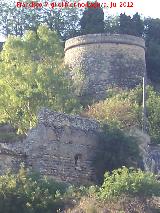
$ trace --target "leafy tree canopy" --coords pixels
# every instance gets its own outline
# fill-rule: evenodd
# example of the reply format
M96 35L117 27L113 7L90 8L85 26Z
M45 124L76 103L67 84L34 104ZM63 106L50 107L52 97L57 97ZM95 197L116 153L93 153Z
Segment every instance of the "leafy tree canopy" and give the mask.
M71 112L78 104L75 98L73 82L69 78L63 63L63 49L56 33L50 30L45 26L40 26L37 31L38 32L29 31L22 37L9 36L1 53L0 74L0 122L10 122L12 126L17 127L19 131L24 132L35 124L37 111L42 107L48 107L54 110L69 112Z
M46 7L44 6L40 8L29 9L24 7L18 8L15 3L5 1L0 4L0 22L1 28L0 30L2 34L6 36L11 35L18 35L22 36L24 34L26 30L32 30L36 31L37 29L40 24L47 24L50 29L52 30L56 30L58 34L58 35L61 39L65 40L71 37L75 36L79 33L79 29L80 27L78 26L79 16L81 12L79 9L75 8L63 8L61 11L58 7L52 8L48 6ZM26 3L33 2L30 0L24 0L23 3L28 2ZM49 5L49 0L48 3ZM47 3L42 3L45 4Z
M145 37L147 49L146 54L146 60L147 72L148 76L152 81L153 82L158 83L160 79L160 59L159 61L160 55L160 19L155 19L147 18L149 19L145 19L144 24L145 22Z
M124 13L125 14L120 14L119 22L120 20L119 32L122 34L126 34L133 35L141 37L144 31L144 25L142 20L141 19L140 15L138 13L134 14L132 18L130 17L132 16L128 16Z
M103 33L104 31L104 13L102 8L100 7L95 8L93 7L89 7L84 10L82 17L80 21L81 31L82 34L86 34ZM89 3L87 4L91 4L92 2L87 2ZM97 3L99 2L94 2L92 3Z

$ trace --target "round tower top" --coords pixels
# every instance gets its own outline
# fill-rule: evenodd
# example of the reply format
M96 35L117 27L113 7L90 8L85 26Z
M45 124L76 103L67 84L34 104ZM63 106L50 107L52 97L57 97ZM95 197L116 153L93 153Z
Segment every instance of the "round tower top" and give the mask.
M72 38L68 39L65 43L65 51L74 47L88 44L101 43L107 43L122 44L135 45L141 47L145 49L145 43L144 39L140 38L140 37L124 34L109 34L103 33L101 34L90 34L79 36Z

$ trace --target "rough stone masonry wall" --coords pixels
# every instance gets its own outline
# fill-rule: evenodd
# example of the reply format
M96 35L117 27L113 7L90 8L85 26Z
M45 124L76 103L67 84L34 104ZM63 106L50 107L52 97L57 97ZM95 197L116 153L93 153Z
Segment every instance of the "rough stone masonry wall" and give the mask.
M160 145L153 145L155 144L151 145L152 144L148 145L147 150L147 152L143 159L144 159L144 166L146 170L154 173L160 176Z
M81 184L86 184L91 182L96 181L96 177L94 168L93 164L93 160L95 156L99 151L99 139L97 134L100 130L99 124L93 120L76 116L53 112L46 109L43 109L39 114L37 127L31 130L28 135L27 139L22 142L17 142L13 144L3 145L3 150L6 150L6 154L0 154L1 163L1 167L5 168L5 159L8 166L6 167L13 169L15 172L15 160L17 159L16 168L23 160L27 167L34 170L39 172L43 175L49 176L59 181L64 181L72 183ZM19 162L20 156L24 156L24 158ZM12 156L18 156L15 158Z
M92 97L96 99L100 99L105 97L107 87L113 85L124 88L131 88L137 85L142 81L142 77L146 71L145 58L145 43L143 39L134 36L126 35L122 35L114 34L116 35L100 34L90 34L86 35L80 36L67 40L65 44L65 63L74 69L78 69L82 70L85 76L85 81L83 91L84 96Z
M140 154L142 158L141 166L140 164L139 166L146 171L152 172L153 173L159 176L160 176L160 145L158 144L151 144L151 139L149 135L137 129L132 128L130 131L130 135L134 136L137 140L137 141L139 148Z
M3 146L4 144L0 146L0 175L2 175L9 169L13 170L11 171L13 172L17 172L19 170L21 162L25 162L25 155L22 153L18 153L17 155L17 153L13 151L9 148L5 146Z

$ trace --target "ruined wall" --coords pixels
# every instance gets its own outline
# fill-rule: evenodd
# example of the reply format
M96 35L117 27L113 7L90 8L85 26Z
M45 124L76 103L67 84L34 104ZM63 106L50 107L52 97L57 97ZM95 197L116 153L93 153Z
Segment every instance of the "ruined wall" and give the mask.
M65 46L65 63L72 68L82 70L85 76L85 81L83 91L83 95L88 97L92 96L96 99L100 99L105 97L106 89L109 85L115 85L124 88L131 88L137 85L142 81L139 77L143 76L146 70L145 57L145 44L144 39L129 35L122 35L114 34L116 35L100 34L89 34L72 38L66 41Z
M152 144L148 145L148 148L145 156L144 157L144 164L146 171L149 171L154 173L155 174L160 175L160 145L159 145Z
M137 129L133 129L133 127L130 131L130 135L135 136L133 137L137 138L137 142L139 147L140 154L142 158L142 164L140 165L139 166L146 171L148 171L158 175L160 175L160 145L158 144L151 144L151 140L149 135Z
M64 181L79 184L83 184L92 182L97 180L96 179L93 163L93 159L99 150L99 139L97 134L100 130L99 124L93 120L88 119L77 116L72 116L61 113L52 112L44 108L39 114L37 127L31 130L28 135L27 139L22 142L17 142L13 144L8 144L4 148L11 151L12 155L25 156L22 160L28 168L32 169L39 172L44 175L50 176L59 181ZM0 159L7 159L8 164L8 168L10 167L15 171L14 158L6 154L5 156L0 153ZM17 157L17 167L20 163ZM3 168L6 166L2 166Z

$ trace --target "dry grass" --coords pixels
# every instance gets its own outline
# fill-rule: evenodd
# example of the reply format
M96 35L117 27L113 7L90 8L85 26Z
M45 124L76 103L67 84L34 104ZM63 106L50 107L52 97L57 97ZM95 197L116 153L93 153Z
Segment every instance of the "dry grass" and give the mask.
M69 210L64 211L64 213L159 213L160 211L160 210L157 205L157 210L156 210L152 200L151 200L147 202L141 200L137 198L130 198L124 197L114 201L110 201L100 202L94 198L83 197L80 201L78 205L72 209L67 209Z

